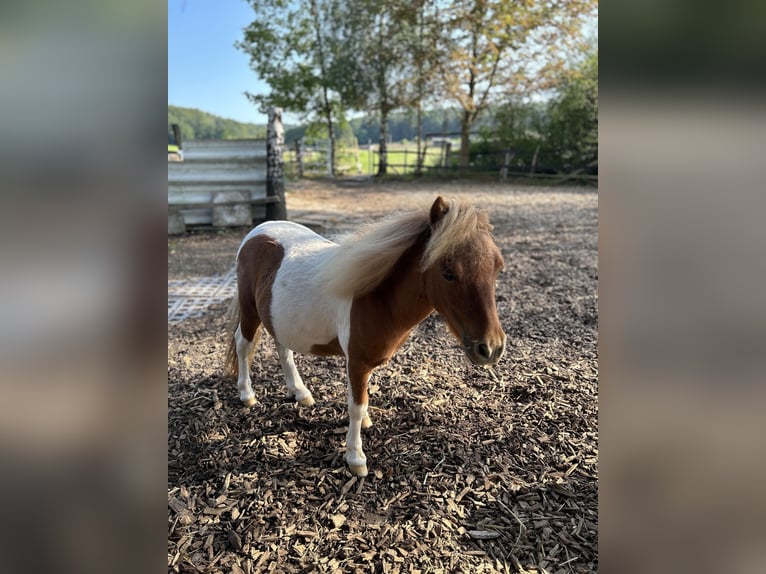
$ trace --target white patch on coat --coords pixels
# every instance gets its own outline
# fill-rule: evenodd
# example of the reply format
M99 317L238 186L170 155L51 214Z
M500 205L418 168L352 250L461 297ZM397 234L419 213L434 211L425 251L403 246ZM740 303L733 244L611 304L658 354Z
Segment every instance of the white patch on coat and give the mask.
M285 221L269 221L258 226L246 236L240 247L257 235L267 235L284 249L284 256L272 287L271 310L270 316L276 339L285 347L299 353L310 353L312 346L328 344L337 337L343 350L347 352L350 327L350 311L352 301L327 294L321 285L317 285L317 277L337 244L296 223Z

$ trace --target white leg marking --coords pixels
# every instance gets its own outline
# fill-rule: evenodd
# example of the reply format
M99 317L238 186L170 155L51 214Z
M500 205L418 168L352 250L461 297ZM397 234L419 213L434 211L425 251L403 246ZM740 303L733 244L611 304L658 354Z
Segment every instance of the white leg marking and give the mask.
M250 407L256 403L250 377L249 355L254 343L253 341L248 341L241 333L241 328L239 325L235 333L235 338L238 362L238 379L237 384L241 401L245 406Z
M362 429L366 429L372 426L372 421L369 415L369 409L368 407L365 415L362 419L361 423L361 427ZM368 378L368 384L369 386L369 382L370 378Z
M345 458L351 472L356 475L362 477L367 476L368 472L366 461L366 457L362 449L361 430L362 426L362 422L367 416L367 412L368 408L367 404L359 405L355 404L352 395L350 387L348 397L349 419L349 425L346 442L347 449Z
M311 393L304 384L301 377L296 368L294 361L294 355L293 351L278 343L278 352L282 368L284 372L287 389L287 397L295 397L296 401L306 406L311 406L315 402Z

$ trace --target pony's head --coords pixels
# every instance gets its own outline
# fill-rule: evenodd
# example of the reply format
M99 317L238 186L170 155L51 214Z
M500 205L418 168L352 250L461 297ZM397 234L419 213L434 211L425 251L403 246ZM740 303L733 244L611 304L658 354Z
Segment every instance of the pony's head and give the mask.
M495 302L495 284L498 274L504 267L502 256L491 235L491 226L485 213L470 205L457 202L446 202L439 196L430 209L431 236L424 252L422 267L426 295L435 309L445 317L450 330L458 339L469 358L474 364L483 366L496 364L504 352L506 337L500 325Z

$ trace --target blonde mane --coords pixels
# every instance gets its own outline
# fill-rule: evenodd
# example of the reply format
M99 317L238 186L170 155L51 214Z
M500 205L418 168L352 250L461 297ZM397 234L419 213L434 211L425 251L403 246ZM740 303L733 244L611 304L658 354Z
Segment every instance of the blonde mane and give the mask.
M434 228L425 250L421 265L421 270L426 270L439 260L450 255L459 247L469 242L478 233L484 232L489 233L493 230L486 213L478 209L469 203L457 200L446 201L448 210Z
M389 216L378 222L366 225L356 232L341 239L339 245L318 278L328 292L342 298L350 298L368 293L384 280L403 253L414 244L418 237L431 226L428 207L417 210ZM421 263L421 270L425 270L469 240L479 231L492 231L486 213L465 202L451 200L446 202L448 210L432 229Z

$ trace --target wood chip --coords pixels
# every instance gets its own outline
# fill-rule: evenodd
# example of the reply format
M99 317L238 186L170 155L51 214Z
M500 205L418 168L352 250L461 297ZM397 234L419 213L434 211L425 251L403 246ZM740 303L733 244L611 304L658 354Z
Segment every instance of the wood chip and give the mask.
M502 535L499 532L490 530L469 530L468 533L470 537L479 540L488 540L498 538Z
M341 489L341 495L344 495L348 493L348 492L356 482L358 477L354 476L346 482Z
M226 316L228 299L212 305L205 315L172 325L168 332L168 573L254 574L301 571L388 572L539 572L585 574L598 569L598 194L596 189L523 187L516 183L451 181L443 193L467 195L488 212L507 268L497 281L497 310L509 339L504 358L490 370L473 367L455 341L443 317L432 315L419 324L391 360L374 369L370 398L374 425L361 434L371 473L365 481L349 475L342 451L348 421L344 358L295 355L296 366L317 400L310 409L284 398L284 377L273 340L265 332L256 345L251 372L257 404L247 409L240 404L236 382L222 373L221 362L229 343ZM346 231L398 208L417 208L432 202L438 187L427 181L340 182L305 180L287 183L291 215L312 212L326 230L341 224ZM242 228L216 231L197 230L169 240L168 281L194 281L228 274L243 235Z
M346 517L343 515L339 514L335 514L330 517L333 524L335 528L336 529L340 528L346 521Z
M234 550L239 551L242 549L242 542L241 538L239 534L233 530L228 530L228 539L229 543Z

